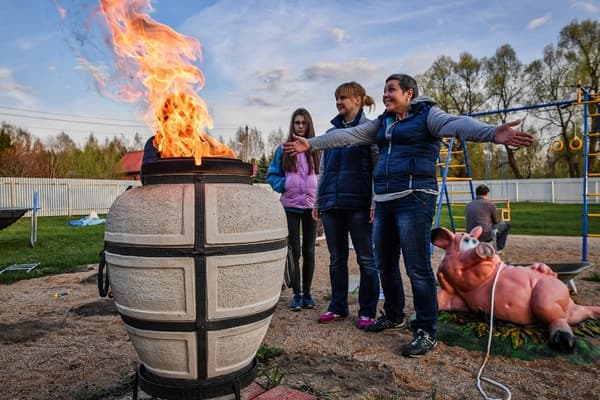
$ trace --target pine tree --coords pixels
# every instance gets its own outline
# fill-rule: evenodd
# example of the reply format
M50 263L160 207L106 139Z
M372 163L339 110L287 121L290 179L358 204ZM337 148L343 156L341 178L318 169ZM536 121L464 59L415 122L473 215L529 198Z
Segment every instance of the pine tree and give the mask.
M263 156L259 159L257 164L258 168L258 171L254 181L257 183L266 183L266 179L267 173L270 163L271 160L269 159L263 154Z

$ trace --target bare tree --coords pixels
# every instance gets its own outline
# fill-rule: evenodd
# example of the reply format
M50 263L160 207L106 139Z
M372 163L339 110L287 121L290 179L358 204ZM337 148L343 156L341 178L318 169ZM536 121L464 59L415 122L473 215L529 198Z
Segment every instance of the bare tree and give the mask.
M460 86L459 92L453 97L457 111L461 114L470 114L480 110L485 101L483 90L484 75L481 61L476 58L469 53L463 52L460 56L459 60L454 69L455 74L457 75Z
M497 49L493 57L488 58L483 61L487 74L486 84L487 96L492 104L497 108L503 110L522 104L521 102L525 94L524 65L517 57L516 53L510 44L505 44ZM507 146L503 146L506 152L507 162L516 178L522 179L523 175L519 168L515 155L515 150ZM502 113L502 122L506 121L507 113ZM528 152L525 148L524 152Z
M4 151L3 150L12 146L12 139L10 134L4 123L0 128L0 152Z
M267 146L269 150L270 158L273 155L276 149L279 145L285 141L286 136L282 129L278 127L278 129L269 133L267 141Z
M41 169L45 166L41 161L40 150L43 147L38 139L33 138L30 133L20 128L12 126L8 124L3 124L2 129L5 135L10 135L10 145L4 149L0 154L0 176L32 177L43 176Z
M423 74L416 77L424 89L424 93L434 98L441 109L447 112L455 112L451 97L451 93L456 92L458 84L453 73L456 64L451 57L443 55L435 60L430 68Z
M239 127L234 136L229 142L228 145L242 161L248 162L259 159L265 154L265 145L260 131L256 128L250 128L246 127Z
M145 142L139 132L136 132L134 136L133 143L131 146L128 146L128 150L130 151L143 150L145 143Z
M567 83L574 82L575 71L572 64L566 58L563 50L548 44L544 49L542 58L534 61L526 67L527 81L530 82L528 94L532 103L552 102L557 103L574 97L575 85ZM579 163L581 159L570 145L575 138L576 125L575 118L579 114L577 108L570 106L556 106L548 108L542 108L536 113L536 117L543 122L537 140L545 143L543 147L548 150L548 158L553 176L560 175L556 170L557 163L562 161L566 164L569 177L581 177ZM583 140L579 134L579 140Z
M75 165L75 155L77 151L77 146L73 140L64 132L60 132L56 137L51 137L48 141L48 146L46 150L48 166L48 177L55 178L69 176Z
M477 111L485 102L483 91L484 74L481 62L465 51L460 56L458 63L447 56L441 56L435 60L430 68L422 75L417 78L425 88L424 92L434 98L442 110L451 113L467 115ZM472 175L482 175L481 168L476 167L485 163L481 149L481 144L467 144L470 161L471 159ZM467 172L463 169L449 171L452 176L465 176ZM465 164L460 154L456 154L456 164L461 165ZM455 148L461 144L454 143Z
M586 88L592 92L600 93L600 24L598 20L588 20L590 19L579 22L575 20L563 28L560 33L559 47L564 49L567 60L574 64L576 69L576 74L583 83ZM600 151L600 137L595 136L590 138L590 149ZM598 160L591 155L588 161L591 170L598 170ZM598 118L591 118L591 128L590 132L599 132ZM600 110L597 103L593 104L589 104L590 114L597 114Z

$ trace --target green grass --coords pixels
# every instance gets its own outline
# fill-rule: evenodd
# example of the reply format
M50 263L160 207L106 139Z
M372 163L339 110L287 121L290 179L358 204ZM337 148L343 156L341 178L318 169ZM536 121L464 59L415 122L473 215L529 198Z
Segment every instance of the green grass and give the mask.
M103 247L104 225L80 227L71 227L66 224L73 217L38 217L38 242L33 248L29 246L30 228L30 218L22 218L12 225L0 232L0 270L12 264L41 263L38 267L29 273L18 271L10 271L0 275L0 283L9 283L24 279L73 271L82 265L99 263L99 253ZM511 234L557 236L582 236L582 205L573 204L525 203L511 203ZM590 218L588 232L593 233L600 233L600 218ZM445 205L440 222L441 226L450 227ZM600 204L590 205L588 212L600 214ZM457 220L457 230L463 230L464 222Z
M30 218L22 218L12 225L0 231L0 271L11 264L18 264L41 263L37 268L28 273L21 271L8 271L0 275L0 283L8 283L23 279L62 273L76 270L81 265L99 263L99 252L104 248L104 225L74 227L67 225L68 221L77 218L69 217L38 217L37 242L34 247L30 247Z
M582 230L583 220L583 206L576 204L560 205L544 203L515 203L514 210L511 203L511 231L516 234L531 235L570 236L581 236L583 232ZM596 218L588 218L588 233L600 233L600 219ZM600 205L594 205L588 208L588 213L594 212L599 214L600 210Z
M510 233L524 235L563 236L581 236L583 223L583 206L579 204L524 203L510 203L511 217L510 223L511 227ZM588 218L588 233L600 234L600 218ZM450 228L450 224L446 205L444 203L439 225ZM600 214L600 204L588 205L588 213L595 213ZM462 207L453 207L453 214L459 217L464 215L464 206ZM464 231L464 220L457 218L455 221L457 231Z

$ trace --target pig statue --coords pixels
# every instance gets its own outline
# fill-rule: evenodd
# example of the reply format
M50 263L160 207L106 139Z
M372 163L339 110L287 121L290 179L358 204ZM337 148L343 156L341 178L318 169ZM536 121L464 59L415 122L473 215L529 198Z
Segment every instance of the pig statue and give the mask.
M600 307L576 305L570 297L568 288L546 264L538 263L526 267L505 265L495 251L491 244L477 241L483 229L478 226L469 233L453 233L445 228L437 228L432 231L432 243L445 251L437 273L440 288L437 293L439 311L481 312L489 314L493 305L494 318L518 324L544 323L548 325L550 333L550 345L562 351L571 351L575 345L575 337L570 326L590 318L600 319ZM500 268L496 284L494 305L491 304L491 295L494 279Z

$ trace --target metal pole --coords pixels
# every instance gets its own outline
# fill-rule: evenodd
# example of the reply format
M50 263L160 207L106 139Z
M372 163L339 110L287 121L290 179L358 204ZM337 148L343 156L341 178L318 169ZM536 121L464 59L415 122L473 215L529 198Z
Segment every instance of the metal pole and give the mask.
M587 247L588 225L588 158L589 143L588 128L588 103L590 97L587 91L584 91L584 95L583 122L584 149L583 160L583 209L582 250L582 261L587 261ZM580 86L579 90L584 90Z
M467 114L467 116L474 117L491 115L503 113L507 113L517 111L542 108L553 106L564 106L571 105L577 102L577 100L569 100L565 101L553 102L548 103L532 105L518 107L508 108L501 110L488 111L475 113Z
M244 152L244 157L245 157L244 161L247 162L248 162L249 149L249 132L247 124L245 127L245 133Z

